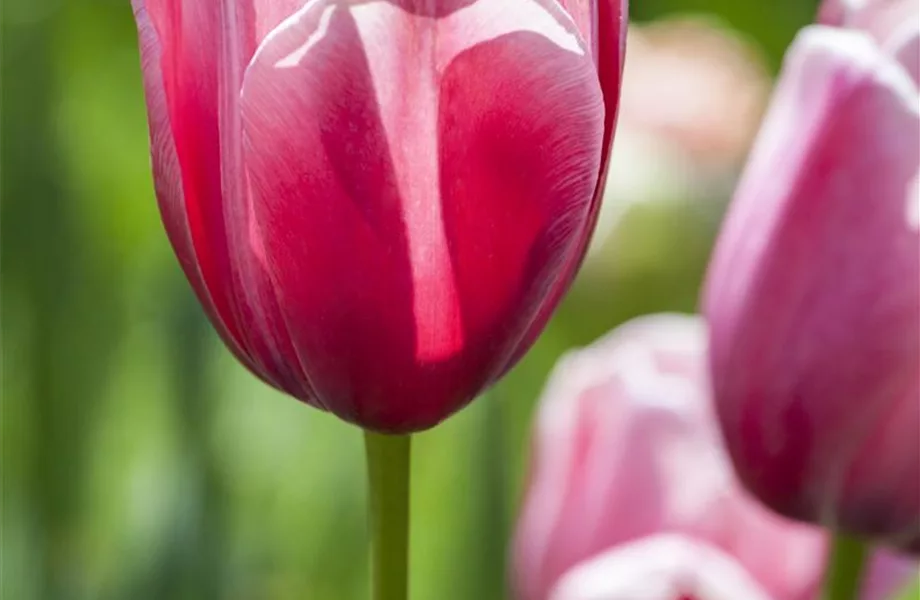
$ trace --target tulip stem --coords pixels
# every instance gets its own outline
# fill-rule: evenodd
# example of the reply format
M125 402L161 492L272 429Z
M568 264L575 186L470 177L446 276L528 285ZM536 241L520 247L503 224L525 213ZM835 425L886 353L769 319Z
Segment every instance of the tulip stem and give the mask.
M863 569L868 553L868 546L859 539L839 533L834 535L829 557L825 572L823 600L856 600L859 596L859 590Z
M371 576L373 600L408 600L408 590L410 446L410 435L387 435L365 431L365 444L368 470L369 520L371 539Z

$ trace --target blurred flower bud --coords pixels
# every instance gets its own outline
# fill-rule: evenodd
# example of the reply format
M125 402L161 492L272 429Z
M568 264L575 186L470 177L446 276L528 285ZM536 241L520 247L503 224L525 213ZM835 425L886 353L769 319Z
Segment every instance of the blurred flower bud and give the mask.
M804 29L790 48L771 106L720 235L707 278L703 305L711 327L711 366L716 405L727 445L741 479L765 503L785 515L920 551L920 238L918 180L920 169L920 109L914 61L899 62L904 46L916 47L920 26L915 10L896 32L881 38L859 31L816 25ZM860 13L850 13L847 3L826 5L821 14L859 23L870 18L862 13L897 2L859 2ZM846 8L843 17L830 7Z
M541 398L534 436L530 479L513 546L513 580L517 597L523 600L636 600L676 600L684 597L699 600L813 600L821 579L826 552L826 536L821 529L789 521L767 510L740 486L722 446L705 377L706 342L703 323L697 317L660 315L635 319L589 347L568 355L556 367ZM879 554L875 561L888 568L872 568L872 594L886 594L905 580L904 559ZM864 600L885 598L881 595L863 595Z
M617 236L611 236L630 208L648 202L697 201L723 197L749 147L765 104L769 81L764 64L757 52L735 32L706 18L696 16L668 19L645 25L631 25L628 33L629 49L626 58L616 147L613 152L598 229L592 249L593 256L608 242L617 247Z

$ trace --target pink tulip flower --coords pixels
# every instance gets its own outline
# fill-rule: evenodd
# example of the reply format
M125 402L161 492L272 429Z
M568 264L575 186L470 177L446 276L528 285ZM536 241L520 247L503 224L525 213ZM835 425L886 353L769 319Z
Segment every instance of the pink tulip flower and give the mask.
M357 2L338 0L133 0L141 47L156 192L165 227L185 273L223 341L244 365L273 387L366 428L386 432L407 432L431 427L459 409L511 367L534 341L579 267L595 220L616 118L626 23L626 0L372 0Z
M790 49L770 107L719 238L707 277L703 303L711 328L710 364L715 401L727 447L743 483L764 502L781 514L920 552L920 166L920 105L918 63L920 20L916 1L852 0L825 3L819 15L827 23L804 28Z
M822 529L778 517L750 496L737 480L722 445L706 379L706 328L699 319L687 316L659 315L641 318L623 326L590 347L567 356L554 369L540 402L535 428L530 479L513 546L513 582L518 600L812 600L820 587L828 542ZM904 568L917 568L901 557L879 555L863 600L881 600L906 579Z

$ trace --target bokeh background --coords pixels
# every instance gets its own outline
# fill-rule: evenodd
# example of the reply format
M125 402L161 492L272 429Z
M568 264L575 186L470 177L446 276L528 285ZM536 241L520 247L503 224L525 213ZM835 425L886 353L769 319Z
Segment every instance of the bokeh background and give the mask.
M364 464L361 431L266 388L231 360L204 318L170 251L153 199L135 28L128 0L2 0L2 107L0 159L2 246L2 509L0 595L4 600L214 599L255 600L366 598L367 580ZM413 460L412 586L414 599L506 599L506 550L524 482L531 414L547 372L565 349L586 344L632 315L664 310L693 311L711 243L787 43L815 14L816 0L632 0L633 21L620 131L600 230L584 271L537 346L503 382L444 425L415 437Z

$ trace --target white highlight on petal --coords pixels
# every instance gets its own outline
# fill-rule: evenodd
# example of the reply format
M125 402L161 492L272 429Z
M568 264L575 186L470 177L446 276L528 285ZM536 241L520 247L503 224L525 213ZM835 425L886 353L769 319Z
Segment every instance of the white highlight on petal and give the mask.
M317 28L305 41L303 45L295 49L291 53L277 61L273 66L280 69L296 67L309 51L324 38L328 31L329 24L333 13L336 7L332 5L327 5L321 14ZM279 26L268 35L270 36L283 27ZM306 10L302 13L295 13L294 18L299 14L306 14Z
M425 361L443 360L458 352L463 346L464 336L459 297L442 214L438 135L441 77L452 61L463 51L506 34L523 31L538 33L563 49L582 55L586 54L574 26L563 11L550 9L535 0L480 0L440 18L415 15L386 0L373 0L352 5L349 9L365 48L371 77L377 95L381 121L388 141L401 199L413 281L413 309L416 326L416 358Z
M906 220L908 227L916 231L920 231L920 173L917 174L910 185L906 206Z
M561 48L579 55L586 55L585 43L577 34L577 29L568 14L553 1L556 10L552 12L535 0L504 0L498 10L493 0L479 0L453 13L444 19L443 27L452 32L451 37L464 41L464 47L470 47L494 39L514 31L530 31L541 35Z
M661 377L669 374L662 373L655 362L655 352L666 352L680 356L693 357L704 354L707 342L707 332L704 323L697 317L674 313L666 313L636 318L620 326L590 346L567 353L554 369L543 395L547 400L542 403L538 416L538 428L548 431L567 426L573 420L565 416L574 410L571 396L588 389L599 386L617 377L623 376L634 382L641 377ZM681 413L697 409L694 405L681 401L655 400L655 402ZM646 363L636 374L632 372L638 362Z
M866 8L869 0L845 0L844 3L850 11L855 11L862 10Z
M285 18L266 34L257 47L247 66L247 70L260 61L261 55L274 45L282 37L284 32L296 26L301 20L306 19L317 5L325 4L327 0L308 0L300 9ZM246 77L244 72L244 83ZM275 67L279 61L276 61Z
M577 28L566 11L560 6L557 0L545 0L552 10L538 0L505 0L497 10L494 0L479 0L452 13L441 19L428 18L411 15L387 0L369 0L351 5L331 2L327 0L309 0L298 10L283 20L263 38L253 55L250 64L255 63L265 49L273 44L281 33L308 16L317 5L326 4L317 32L299 48L275 63L276 67L287 68L298 64L326 33L331 16L325 13L336 8L349 9L353 15L362 12L372 13L383 5L417 21L438 21L437 28L445 30L453 30L451 38L463 41L463 48L454 47L447 58L452 59L459 51L515 31L528 31L539 33L562 49L581 55L586 55L586 43L577 33Z
M668 347L651 345L648 340L628 340L622 347L616 360L616 375L622 383L625 399L633 405L638 428L642 419L655 424L648 432L658 431L657 451L654 458L665 481L680 481L685 473L692 471L698 475L692 483L676 488L666 496L666 512L679 521L693 520L711 505L714 497L730 489L732 483L731 468L722 452L717 433L712 430L709 401L705 397L706 389L701 379L703 375L690 372L670 372L661 368L656 357ZM681 335L661 342L674 343L673 349L687 358L696 356L701 367L705 350L705 334L700 332L693 337L695 322L673 321L687 328ZM691 344L681 348L679 344Z
M671 600L687 595L708 600L769 600L769 595L753 577L732 557L709 544L674 534L661 534L618 546L577 565L562 577L550 596L551 600Z
M449 358L462 349L464 338L459 297L443 219L441 203L438 134L440 74L433 64L439 42L437 20L409 14L394 3L377 1L353 5L350 11L363 43L371 77L377 97L381 122L386 135L401 200L413 285L413 312L415 320L415 355L420 361L437 361Z
M895 30L883 45L884 50L897 59L913 80L916 86L920 88L920 23L907 21Z

